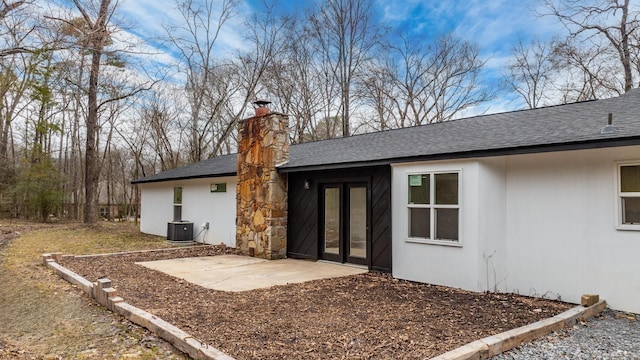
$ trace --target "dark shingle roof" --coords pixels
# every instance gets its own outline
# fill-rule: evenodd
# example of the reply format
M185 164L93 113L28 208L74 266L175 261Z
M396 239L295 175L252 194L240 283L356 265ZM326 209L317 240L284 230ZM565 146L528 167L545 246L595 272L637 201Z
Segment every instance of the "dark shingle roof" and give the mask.
M236 154L230 154L216 157L201 161L177 168L165 171L139 179L132 181L132 183L145 183L165 181L211 177L230 176L235 176L237 171L237 158Z
M439 123L307 143L291 146L289 162L279 167L283 171L295 171L325 168L339 168L425 159L442 159L533 152L551 151L555 149L588 148L629 144L640 144L640 89L633 89L620 97L533 109L479 116ZM162 181L175 179L230 175L236 172L236 156L232 154L204 161L161 173L135 181L140 182ZM601 130L606 124L609 112L613 117L613 123L617 128L616 132L602 135Z
M595 143L610 141L614 139L631 138L640 139L640 89L635 89L622 96L610 99L584 102L534 109L479 116L446 122L360 135L347 138L334 139L296 145L291 148L290 161L280 169L296 169L335 166L342 164L360 164L380 162L385 163L434 158L455 158L473 156L483 153L502 152L527 149L531 152L546 151L552 146L583 143L587 147L596 147ZM608 113L612 113L613 123L619 130L612 134L601 134L602 127L607 124Z

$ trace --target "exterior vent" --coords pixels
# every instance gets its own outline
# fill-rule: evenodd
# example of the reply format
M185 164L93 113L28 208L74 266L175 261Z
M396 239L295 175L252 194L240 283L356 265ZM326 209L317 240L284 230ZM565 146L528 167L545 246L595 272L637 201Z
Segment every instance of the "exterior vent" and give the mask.
M617 126L613 125L612 122L612 113L609 113L608 116L608 124L606 125L602 128L600 133L603 134L611 134L617 132L618 129Z

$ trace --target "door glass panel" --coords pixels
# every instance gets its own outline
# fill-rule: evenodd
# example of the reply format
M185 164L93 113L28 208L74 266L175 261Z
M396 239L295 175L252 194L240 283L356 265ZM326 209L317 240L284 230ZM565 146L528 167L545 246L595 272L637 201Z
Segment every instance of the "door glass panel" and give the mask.
M324 212L325 216L324 227L324 252L331 254L339 254L340 216L340 188L325 188L324 193Z
M366 258L367 219L367 200L366 187L351 187L349 193L349 202L350 206L349 213L349 256L353 257Z

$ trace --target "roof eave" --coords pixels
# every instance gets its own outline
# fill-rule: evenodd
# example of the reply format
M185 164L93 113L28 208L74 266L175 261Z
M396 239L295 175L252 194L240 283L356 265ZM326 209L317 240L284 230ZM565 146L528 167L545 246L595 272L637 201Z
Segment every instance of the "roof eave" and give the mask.
M614 147L640 145L640 135L631 137L599 140L592 140L553 144L534 145L496 149L476 150L461 152L422 155L365 161L334 164L325 164L280 168L278 172L285 173L291 173L311 171L331 170L349 168L377 166L398 163L425 161L452 160L484 157L518 155L551 152L592 149Z
M172 178L163 178L151 179L145 180L145 178L140 179L131 181L131 184L138 184L153 183L164 182L184 180L198 179L207 178L215 178L232 176L236 176L238 172L227 172L229 173L213 174L209 174L189 176L184 176Z

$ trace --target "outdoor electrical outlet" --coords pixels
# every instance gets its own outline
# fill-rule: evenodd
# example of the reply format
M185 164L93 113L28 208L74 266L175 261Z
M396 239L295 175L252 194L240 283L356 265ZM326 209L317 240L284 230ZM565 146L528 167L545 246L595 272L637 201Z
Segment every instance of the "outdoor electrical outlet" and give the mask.
M208 230L209 228L209 222L206 222L202 224L202 226L203 228Z

